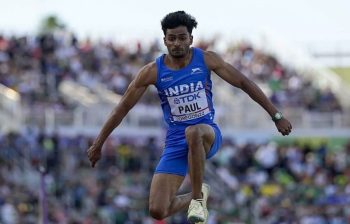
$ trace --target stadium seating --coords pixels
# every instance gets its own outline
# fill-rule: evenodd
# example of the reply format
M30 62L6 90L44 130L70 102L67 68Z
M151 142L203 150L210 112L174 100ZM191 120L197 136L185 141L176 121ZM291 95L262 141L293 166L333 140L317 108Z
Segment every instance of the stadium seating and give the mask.
M37 223L47 212L49 223L159 223L148 216L148 189L155 166L162 152L165 131L155 89L151 88L125 119L115 135L110 136L104 147L102 159L95 169L91 168L86 155L86 151L108 114L118 101L139 68L161 54L163 50L157 41L147 46L139 43L133 47L107 42L80 41L73 35L53 35L4 37L0 36L0 224ZM224 144L217 155L207 163L205 179L213 189L209 203L210 217L209 223L319 223L344 224L350 222L350 149L349 132L350 122L349 109L340 99L339 93L332 88L324 88L312 79L313 71L302 71L282 58L245 42L239 42L226 47L222 54L226 60L250 78L254 80L292 122L297 131L293 137L312 137L306 141L295 138L279 139L269 116L245 94L213 77L217 120L224 133ZM161 223L178 224L186 223L185 214L179 214ZM202 41L197 45L204 49L215 49L215 44ZM187 177L180 191L184 192L191 189ZM249 120L244 118L249 111Z

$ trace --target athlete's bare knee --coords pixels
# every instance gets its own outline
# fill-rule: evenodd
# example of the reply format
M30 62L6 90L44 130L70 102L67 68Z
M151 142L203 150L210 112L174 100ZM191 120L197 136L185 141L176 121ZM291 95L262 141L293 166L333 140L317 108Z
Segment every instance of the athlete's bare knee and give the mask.
M157 220L161 220L165 218L167 213L166 209L160 205L156 205L151 203L149 206L149 212L151 217Z
M200 126L194 125L192 126L190 126L185 129L185 135L187 140L189 141L196 140L200 140L201 136L201 131L199 127Z

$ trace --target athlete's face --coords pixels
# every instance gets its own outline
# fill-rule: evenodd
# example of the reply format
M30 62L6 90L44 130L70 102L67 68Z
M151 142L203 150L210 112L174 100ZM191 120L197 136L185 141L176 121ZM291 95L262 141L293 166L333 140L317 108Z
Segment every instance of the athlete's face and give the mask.
M164 43L166 46L170 55L176 58L181 58L186 56L189 52L190 45L191 45L193 41L193 37L190 34L185 26L179 26L179 27L172 29L167 29L166 34L164 38Z

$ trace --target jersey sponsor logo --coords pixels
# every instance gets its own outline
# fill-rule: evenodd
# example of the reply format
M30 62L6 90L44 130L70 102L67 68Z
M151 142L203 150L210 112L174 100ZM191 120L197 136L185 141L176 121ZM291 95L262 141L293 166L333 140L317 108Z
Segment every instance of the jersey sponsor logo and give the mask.
M179 104L187 102L191 102L193 101L201 98L200 93L201 92L195 92L197 93L189 94L188 94L184 96L175 97L174 100L174 104Z
M202 69L198 67L196 68L192 68L191 74L198 74L203 73Z
M174 80L173 79L173 77L171 76L167 76L169 77L165 77L161 78L161 82L166 82Z

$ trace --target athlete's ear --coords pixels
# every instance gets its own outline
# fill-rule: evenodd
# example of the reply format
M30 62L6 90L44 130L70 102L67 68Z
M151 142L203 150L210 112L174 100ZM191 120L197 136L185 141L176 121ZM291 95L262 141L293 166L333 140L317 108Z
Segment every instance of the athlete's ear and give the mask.
M192 45L193 41L193 37L194 36L190 35L190 45Z
M163 41L166 46L166 37L164 35L163 40Z

